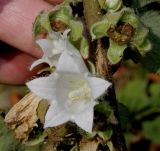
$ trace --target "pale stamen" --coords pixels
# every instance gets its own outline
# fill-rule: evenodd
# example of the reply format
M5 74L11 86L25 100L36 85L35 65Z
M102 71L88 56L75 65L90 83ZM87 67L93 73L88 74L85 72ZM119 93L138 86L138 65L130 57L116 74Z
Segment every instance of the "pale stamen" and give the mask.
M80 82L76 83L76 89L74 89L70 92L68 96L70 101L73 102L77 102L83 100L87 100L85 101L91 100L91 90L89 86L86 82L87 81L83 81L83 83L81 82L82 83L78 83Z

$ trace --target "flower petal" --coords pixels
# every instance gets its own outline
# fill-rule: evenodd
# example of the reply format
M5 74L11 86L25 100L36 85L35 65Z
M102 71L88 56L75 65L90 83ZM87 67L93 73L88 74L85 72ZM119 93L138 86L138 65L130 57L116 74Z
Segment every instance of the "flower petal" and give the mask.
M97 98L105 92L106 89L107 91L107 89L111 84L111 83L103 79L94 77L88 77L88 81L92 91L93 98L96 99Z
M42 39L38 39L40 40L36 40L36 42L40 47L44 53L44 56L50 57L48 56L52 55L51 52L52 54L53 45L52 44L52 40Z
M67 36L71 30L72 29L66 29L63 33L62 37L65 39L67 39Z
M71 55L66 52L63 52L61 56L60 57L59 61L57 65L57 71L59 72L74 73L84 73L88 72L88 70L81 56L75 55L73 54Z
M66 40L66 50L68 53L68 54L72 55L76 55L76 56L81 58L81 55L77 49L72 45L70 41Z
M54 74L52 74L48 77L37 78L31 81L26 83L26 84L30 90L38 96L42 98L47 99L49 101L55 100L56 98L56 80L58 77L58 75L53 73Z
M51 61L46 58L42 58L40 59L39 59L33 62L30 68L31 71L32 69L40 64L45 63L50 64L48 65L52 66L51 62L49 62Z
M93 118L94 112L93 111L94 107L92 106L89 108L88 108L84 111L74 117L75 118L70 120L74 122L79 126L79 127L86 131L90 133L92 133L93 123Z
M62 39L57 39L59 40L53 40L52 44L53 44L52 54L54 55L62 53L65 49L66 51L66 40ZM56 51L55 52L55 50L56 50Z
M56 102L52 104L51 105L48 110L45 117L45 121L44 128L57 126L67 122L68 120L69 122L69 115L64 111L66 110L61 109L57 104Z

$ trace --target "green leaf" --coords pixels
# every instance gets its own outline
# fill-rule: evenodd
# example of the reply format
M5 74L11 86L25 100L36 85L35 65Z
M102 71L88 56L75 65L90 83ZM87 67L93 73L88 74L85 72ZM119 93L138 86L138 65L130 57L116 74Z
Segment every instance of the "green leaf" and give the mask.
M142 16L140 16L141 21L143 22L146 27L148 27L151 32L155 35L160 38L160 27L159 29L160 25L160 11L156 11L153 10L145 12Z
M149 102L149 100L145 93L146 82L144 80L140 79L135 79L137 80L133 80L127 83L125 87L118 93L117 98L120 102L124 104L128 108L130 112L134 113L139 111L143 109L148 106Z
M18 140L16 140L14 135L14 131L10 131L6 126L4 122L4 120L0 115L0 150L3 151L40 151L40 144L31 146L31 147L24 144ZM0 113L2 112L4 111L0 111Z
M114 124L117 123L117 120L114 114L112 107L106 102L102 99L103 101L96 105L95 107L95 111L97 111L99 113L103 114L106 118L107 122L110 123Z
M144 7L144 6L154 2L158 2L159 4L160 0L133 0L132 6L135 8L137 8Z
M150 34L149 37L150 41L152 45L152 50L148 52L145 56L141 61L142 65L148 70L152 72L159 72L160 70L160 38L159 38L156 36L152 34Z
M160 0L139 0L140 2L140 6L143 7L146 5L150 4L151 3L156 2L160 3Z
M103 114L107 116L113 113L113 110L109 104L105 102L101 102L103 103L100 103L95 106L95 110L98 111L98 112Z
M149 47L152 45L152 50L146 54L146 55L142 60L142 65L147 69L152 72L157 72L160 68L160 44L159 46L160 40L160 11L156 11L152 10L150 11L148 11L140 16L141 19L145 26L149 28L150 32L150 34L148 36L151 43L151 45Z
M115 64L119 63L119 62L122 58L123 57L123 53L125 49L127 46L128 45L118 45L118 44L114 42L110 39L110 44L107 54L107 56L111 64Z
M107 131L103 131L97 132L98 136L100 137L105 141L107 141L111 139L113 132L113 130L109 129L105 130Z
M124 134L126 142L128 149L130 147L130 143L131 143L134 137L134 136L131 132L127 132Z
M148 94L145 94L149 101L146 102L146 107L145 107L139 112L138 113L135 117L135 119L140 120L151 115L160 114L160 100L159 102L160 94L160 85L158 83L154 83L149 86L149 91L148 91L150 94L150 96L146 95Z
M124 129L125 130L129 121L130 113L128 109L124 104L120 103L118 103L118 108L120 119L121 125L123 130Z
M158 83L154 83L150 86L150 90L149 88L151 96L151 106L156 108L159 109L160 112L160 100L159 102L160 94L160 84Z
M143 122L142 126L143 128L143 133L145 137L146 138L152 141L157 144L159 144L160 142L160 117L157 118L152 121L149 121Z
M136 9L140 7L140 0L132 0L132 6L135 10Z
M5 151L18 151L16 150L16 146L17 146L19 142L15 140L14 133L14 132L8 130L6 126L5 125L4 120L0 115L0 150Z

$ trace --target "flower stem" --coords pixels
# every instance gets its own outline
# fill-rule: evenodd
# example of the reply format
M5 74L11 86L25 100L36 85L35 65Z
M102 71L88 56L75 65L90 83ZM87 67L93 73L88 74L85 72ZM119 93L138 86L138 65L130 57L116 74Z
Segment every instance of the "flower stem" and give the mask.
M83 0L84 11L84 15L86 20L85 20L87 24L88 29L90 29L90 27L102 17L99 12L100 9L99 8L98 1L96 0Z
M108 80L112 82L112 86L109 88L108 93L108 97L107 95L110 105L113 107L115 116L118 121L117 123L112 125L112 126L114 133L112 138L113 144L116 150L119 151L126 151L128 150L126 145L120 122L118 108L118 104L116 98L115 90L114 85L112 78L112 69L111 65L110 65L106 55L104 54L107 54L107 49L103 47L103 45L101 39L99 39L97 40L96 57L96 67L99 74L103 76ZM97 0L83 0L84 9L84 13L85 19L88 29L90 29L90 27L102 17L99 6Z

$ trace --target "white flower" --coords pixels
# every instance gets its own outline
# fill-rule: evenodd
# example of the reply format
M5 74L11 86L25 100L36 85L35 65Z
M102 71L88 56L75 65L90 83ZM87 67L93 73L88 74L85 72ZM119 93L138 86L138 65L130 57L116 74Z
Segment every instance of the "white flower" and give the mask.
M63 51L67 51L67 52L72 54L73 53L77 53L78 50L70 43L67 37L68 32L69 34L70 29L68 29L64 31L63 34L60 32L53 32L49 34L49 38L47 39L42 39L36 40L36 43L39 45L43 52L43 54L42 58L39 59L32 63L30 70L31 70L36 66L42 63L46 63L49 64L50 67L56 66L59 58L61 54Z
M88 132L92 132L94 107L97 102L95 101L98 97L104 93L106 89L110 86L110 83L103 79L95 77L91 77L81 57L77 55L70 55L66 52L63 52L58 62L57 66L56 71L49 76L35 79L27 83L27 85L30 89L34 93L42 98L46 99L50 102L50 106L46 114L44 128L50 127L57 126L66 122L71 121L75 123L84 130Z

